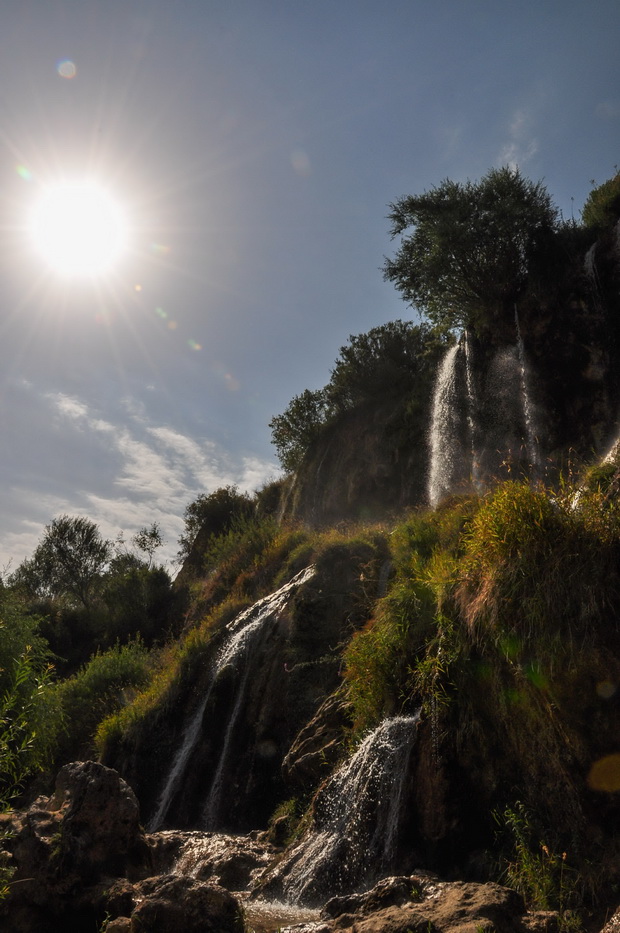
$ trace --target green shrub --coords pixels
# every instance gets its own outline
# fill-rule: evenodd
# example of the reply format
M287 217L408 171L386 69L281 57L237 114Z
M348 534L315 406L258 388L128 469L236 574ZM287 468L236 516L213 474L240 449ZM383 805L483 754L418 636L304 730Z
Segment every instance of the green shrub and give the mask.
M27 777L43 769L50 763L58 732L61 726L61 713L52 684L53 671L47 644L40 634L38 618L29 614L13 596L2 591L0 595L0 809L5 809L20 791Z
M150 654L141 641L137 640L124 645L118 645L102 653L98 651L85 666L74 675L57 685L56 696L62 708L66 725L65 733L60 739L56 755L58 764L77 758L93 756L94 750L94 737L99 723L110 714L131 702L137 690L142 689L148 684L152 676L153 662Z
M599 232L613 225L620 216L620 173L616 173L613 177L600 185L594 187L587 199L582 210L582 221L585 226Z

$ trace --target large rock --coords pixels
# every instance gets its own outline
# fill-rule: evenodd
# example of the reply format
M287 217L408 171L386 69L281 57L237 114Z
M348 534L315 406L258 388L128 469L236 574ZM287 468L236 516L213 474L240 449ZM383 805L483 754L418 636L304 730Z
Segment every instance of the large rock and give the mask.
M4 857L14 869L9 896L2 906L0 929L9 929L14 933L80 929L95 920L102 887L114 877L145 878L150 872L150 853L140 826L138 804L131 788L113 771L95 762L75 762L63 767L58 776L54 793L49 799L40 798L24 813L0 815L0 831L6 834L3 840Z
M171 830L153 834L147 837L151 850L154 867L158 874L168 873L181 874L217 884L231 891L241 891L251 886L255 877L273 861L277 851L267 842L257 840L251 836L236 836L195 831L184 832Z
M124 920L117 930L124 929L133 933L210 933L243 933L244 927L242 911L236 899L223 888L217 885L199 881L191 877L176 875L167 875L150 878L140 883L136 889L136 906L132 912L129 925Z

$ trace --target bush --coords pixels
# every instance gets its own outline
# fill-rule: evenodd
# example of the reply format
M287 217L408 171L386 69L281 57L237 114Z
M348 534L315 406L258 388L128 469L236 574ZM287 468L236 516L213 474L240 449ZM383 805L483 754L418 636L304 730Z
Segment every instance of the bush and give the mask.
M61 726L61 712L52 687L52 669L46 644L38 632L38 620L25 612L13 598L3 593L0 602L0 809L5 809L19 792L28 776L45 768L50 762L58 732Z
M229 485L220 488L209 494L201 494L186 507L184 515L185 523L185 532L179 539L180 548L178 554L179 561L190 557L193 546L199 534L201 536L200 547L202 551L210 538L220 536L230 529L235 521L251 516L254 511L254 504L247 494L239 492L237 487Z
M56 697L62 708L66 725L65 734L61 736L56 754L56 760L59 765L69 760L91 757L94 752L94 737L99 723L110 714L131 702L136 691L145 687L150 680L153 672L153 662L150 654L140 640L123 645L118 645L102 653L97 652L83 668L74 675L56 686Z
M602 184L593 188L582 209L582 221L585 226L598 233L610 227L617 222L620 217L620 173L616 173L613 177Z

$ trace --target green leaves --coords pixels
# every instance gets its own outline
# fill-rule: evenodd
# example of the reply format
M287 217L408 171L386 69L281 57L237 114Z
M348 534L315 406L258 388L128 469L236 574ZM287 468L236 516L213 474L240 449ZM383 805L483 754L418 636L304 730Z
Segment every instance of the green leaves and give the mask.
M348 344L340 348L340 354L334 365L329 383L321 390L306 390L292 399L285 412L271 419L272 440L283 468L288 472L296 472L309 448L325 427L336 419L339 415L356 407L379 400L408 398L426 400L430 395L437 362L446 348L446 333L428 325L397 320L376 327L363 334L350 336Z
M543 186L522 177L517 169L492 169L479 183L446 181L422 195L404 197L391 204L391 238L401 237L401 243L394 259L385 258L384 278L393 282L405 300L425 311L434 323L451 328L473 326L501 315L524 292L530 270L540 252L557 229L557 212Z
M97 525L85 517L63 515L53 520L46 528L42 539L31 559L23 562L11 579L11 583L26 590L33 596L46 597L66 597L71 602L90 608L93 588L112 556L112 544L103 539Z

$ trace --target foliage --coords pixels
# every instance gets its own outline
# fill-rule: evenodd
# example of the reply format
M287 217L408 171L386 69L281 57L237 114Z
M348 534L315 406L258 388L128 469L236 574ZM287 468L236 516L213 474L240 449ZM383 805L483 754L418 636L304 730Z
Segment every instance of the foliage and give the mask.
M329 383L322 389L314 391L306 390L291 401L285 412L271 419L272 440L283 468L292 473L298 468L311 445L327 425L331 423L342 413L378 400L406 398L410 400L429 399L438 359L445 349L447 337L445 333L426 324L416 324L397 320L374 328L363 334L350 336L348 344L340 348L340 354L335 362Z
M446 180L422 195L401 197L390 206L391 236L402 238L395 259L385 259L384 278L394 283L406 301L422 309L435 324L450 328L473 326L477 329L505 314L525 291L530 273L540 262L557 228L557 213L544 186L524 178L519 171L505 167L492 170L477 183Z
M612 178L593 188L585 202L582 212L582 221L585 227L589 228L598 233L612 226L620 217L620 172L616 172Z
M370 400L387 396L399 396L422 388L427 389L426 383L433 379L438 358L445 349L445 336L428 325L397 320L374 328L364 334L350 336L349 344L340 348L340 355L334 365L329 383L324 390L327 398L334 411L343 411Z
M182 561L191 554L192 547L199 533L203 534L206 539L224 534L231 526L235 520L250 516L254 510L253 502L247 494L239 492L237 487L233 485L218 488L210 494L201 494L186 507L184 515L185 529L179 540L178 560Z
M111 560L108 572L101 582L100 602L103 609L102 620L103 631L100 638L100 644L109 644L120 638L122 640L140 635L148 645L165 637L172 622L173 611L177 602L170 576L163 567L143 562L133 554L120 554Z
M162 546L164 542L160 527L157 522L153 522L150 526L141 529L132 537L132 542L138 551L147 555L149 569L152 565L155 551Z
M91 605L94 590L112 555L112 544L103 539L97 525L85 517L73 517L63 514L45 528L43 537L30 559L23 562L10 580L11 584L21 588L34 597L63 597L71 603L78 603L88 609Z
M57 685L55 689L56 698L62 709L66 726L64 734L60 739L56 757L59 763L69 760L93 756L93 738L99 723L107 716L130 702L138 689L142 689L150 682L153 666L151 655L140 640L123 645L119 644L105 652L97 652L76 674Z
M461 531L474 504L472 500L463 500L451 508L441 511L415 514L394 529L391 538L391 547L395 565L392 583L385 597L377 603L375 614L366 627L352 638L345 652L345 676L349 698L354 708L356 728L361 731L377 723L383 716L420 699L432 687L434 691L440 664L431 647L440 636L439 628L447 622L441 612L444 589L451 584L454 570L454 555L460 547Z
M532 815L518 800L515 805L506 809L501 815L495 814L501 830L505 833L511 850L502 869L504 883L522 895L528 908L532 910L557 910L559 914L558 929L564 933L582 928L579 916L571 910L578 901L578 874L568 865L566 852L557 855L545 842L537 842Z
M488 495L473 521L468 535L457 598L474 640L491 637L529 655L541 652L552 662L568 657L596 632L600 632L603 619L607 629L618 608L620 533L620 515L616 505L605 505L599 492L584 492L576 506L572 496L561 499L521 483L509 482Z
M288 472L294 472L298 467L306 451L312 442L319 434L328 417L329 407L324 389L312 391L307 389L292 399L284 413L273 417L269 423L272 434L272 440L282 467Z
M49 763L61 721L61 713L52 688L52 669L44 641L38 633L37 619L29 615L10 597L4 593L0 607L0 809L4 809L19 792L26 777L42 769Z

